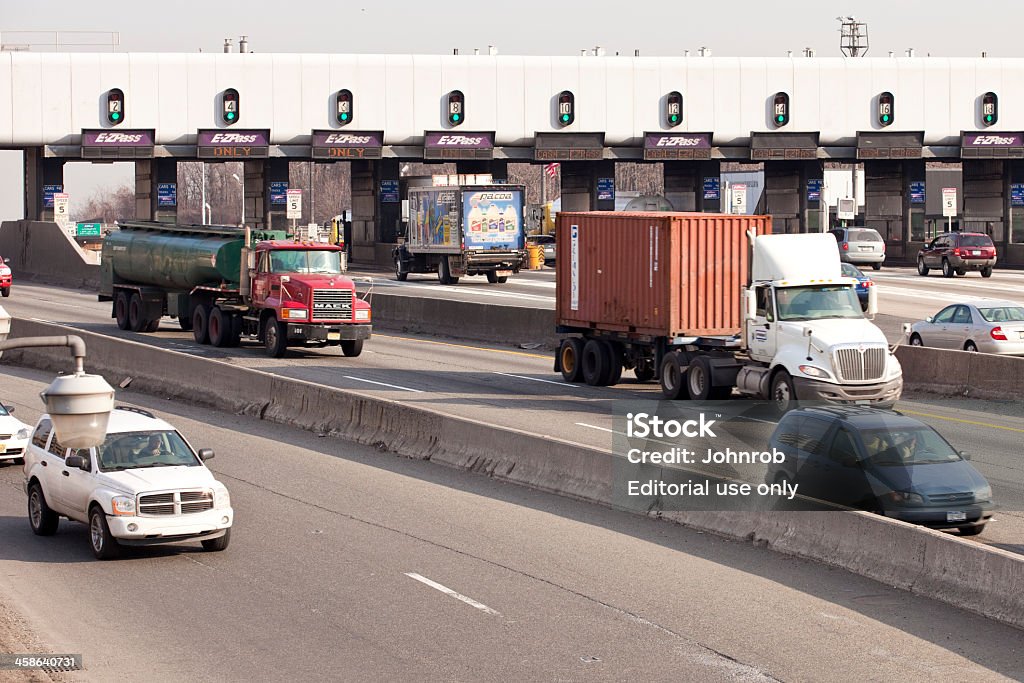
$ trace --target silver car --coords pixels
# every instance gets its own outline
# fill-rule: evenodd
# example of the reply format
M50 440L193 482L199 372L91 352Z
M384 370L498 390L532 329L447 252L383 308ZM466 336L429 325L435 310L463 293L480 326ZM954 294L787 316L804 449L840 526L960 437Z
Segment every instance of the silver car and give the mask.
M837 240L841 261L854 264L869 265L875 270L879 270L885 259L885 242L879 233L873 229L860 226L837 228L830 231Z
M1015 302L1003 300L975 300L946 306L935 315L910 326L910 345L962 350L1005 355L1024 355L1024 306Z

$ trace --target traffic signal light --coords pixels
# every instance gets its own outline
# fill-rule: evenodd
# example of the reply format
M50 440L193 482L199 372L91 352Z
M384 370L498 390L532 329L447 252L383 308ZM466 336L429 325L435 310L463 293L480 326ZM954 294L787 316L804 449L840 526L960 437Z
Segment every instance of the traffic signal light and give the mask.
M666 124L670 127L678 126L682 121L683 98L680 92L674 91L666 95L666 105L665 116Z
M124 95L122 90L115 88L108 91L107 98L107 120L112 125L118 125L123 122L125 114L124 99Z
M237 123L240 115L240 100L238 91L234 89L230 88L224 91L222 98L222 116L224 123L231 125Z
M352 122L354 113L353 108L353 96L350 90L346 89L341 89L336 96L336 112L338 124L343 126Z
M465 119L465 98L463 93L457 89L448 94L448 100L447 113L448 123L452 126L457 126L462 124Z
M892 124L894 120L894 95L890 92L886 91L879 94L878 99L878 121L879 125L884 127Z
M993 92L986 92L982 97L982 121L985 126L990 126L994 124L998 121L998 96Z
M773 122L776 127L781 127L788 124L790 116L790 104L789 95L784 92L777 92L773 99Z
M575 113L574 94L569 90L558 93L558 123L563 127L571 125L574 121L575 117Z

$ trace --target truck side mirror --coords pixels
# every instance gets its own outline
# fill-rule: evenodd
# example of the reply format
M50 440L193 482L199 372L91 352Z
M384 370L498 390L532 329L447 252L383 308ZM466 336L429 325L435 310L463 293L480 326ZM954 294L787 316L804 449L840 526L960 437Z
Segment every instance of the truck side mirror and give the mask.
M744 293L745 313L746 319L752 319L756 318L756 302L755 291L748 289Z
M878 309L878 295L876 287L870 287L868 293L867 315L870 317L877 315Z

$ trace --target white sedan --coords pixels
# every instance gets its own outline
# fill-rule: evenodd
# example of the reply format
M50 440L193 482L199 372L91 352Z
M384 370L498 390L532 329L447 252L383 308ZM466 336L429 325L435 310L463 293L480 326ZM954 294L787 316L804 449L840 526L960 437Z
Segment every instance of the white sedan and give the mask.
M1003 300L975 300L946 306L936 314L910 326L909 341L911 345L1007 355L1024 355L1024 306L1015 302Z
M0 405L0 462L12 461L16 464L23 464L24 453L31 433L31 427L11 415L14 409L10 406Z

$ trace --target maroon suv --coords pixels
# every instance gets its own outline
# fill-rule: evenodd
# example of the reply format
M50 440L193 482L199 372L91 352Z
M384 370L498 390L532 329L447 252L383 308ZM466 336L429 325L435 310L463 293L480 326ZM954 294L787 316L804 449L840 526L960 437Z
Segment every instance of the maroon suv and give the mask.
M996 260L996 248L989 236L981 233L959 232L950 232L938 236L920 250L917 259L918 275L927 276L931 268L941 268L944 277L963 275L968 271L980 271L983 278L991 277Z

